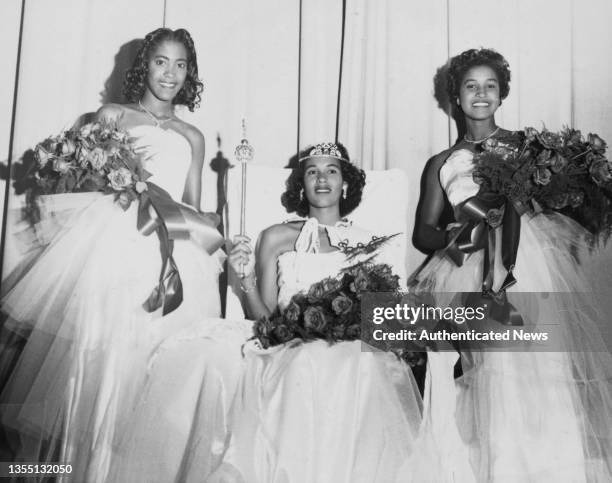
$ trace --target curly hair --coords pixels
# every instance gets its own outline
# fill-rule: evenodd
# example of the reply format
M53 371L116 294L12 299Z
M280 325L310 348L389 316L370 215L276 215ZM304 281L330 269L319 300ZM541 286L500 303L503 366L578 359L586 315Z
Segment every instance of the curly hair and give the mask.
M137 102L141 99L145 92L150 56L157 46L166 41L174 41L183 44L187 52L187 73L184 85L172 101L174 104L187 106L189 110L193 112L195 108L199 106L203 84L199 79L196 53L193 39L187 30L183 29L172 30L167 28L159 28L147 34L138 51L131 68L125 72L123 91L124 96L131 102Z
M465 51L451 59L448 70L447 89L449 100L454 104L459 97L461 84L465 75L469 69L478 66L488 66L496 73L500 88L500 96L501 100L505 99L509 94L511 73L508 62L502 55L491 49L479 48L481 49L472 49Z
M299 153L299 157L294 159L292 171L286 181L286 190L281 196L281 202L289 214L295 212L299 216L308 216L310 205L308 200L302 193L304 186L305 162L299 162L298 160L308 155L314 146L310 146ZM363 190L366 180L366 176L364 171L351 163L347 150L342 144L336 143L342 157L349 161L340 160L340 165L343 182L347 182L347 194L346 199L341 196L339 205L340 216L344 216L352 212L361 202Z

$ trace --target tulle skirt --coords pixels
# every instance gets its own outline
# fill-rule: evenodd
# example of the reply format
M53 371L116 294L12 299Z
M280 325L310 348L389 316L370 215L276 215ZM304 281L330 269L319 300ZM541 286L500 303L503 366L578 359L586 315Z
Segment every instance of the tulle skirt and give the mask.
M162 483L171 481L200 482L219 466L229 439L229 413L243 369L242 345L252 333L252 320L207 319L187 327L163 341L149 358L145 381L137 401L129 413L125 425L117 429L115 450L108 481L115 483L141 481Z
M178 309L163 318L160 312L148 313L141 306L157 283L161 264L159 242L155 234L145 238L136 229L137 204L124 211L108 196L93 193L91 196L59 195L75 204L62 219L62 224L42 252L37 254L24 272L11 280L12 289L3 297L3 310L8 316L3 330L27 340L0 398L3 406L2 423L20 433L22 440L16 458L27 461L59 460L72 464L75 481L103 481L109 469L117 428L124 427L144 381L149 356L160 342L187 325L220 315L218 280L221 265L217 256L211 256L188 241L175 241L174 256L183 282L184 301Z
M420 396L409 367L389 353L363 351L361 342L343 342L331 346L325 341L307 342L294 341L265 351L250 345L246 350L246 367L235 403L230 445L221 467L209 481L220 482L362 483L405 481L399 470L413 450L421 418Z
M540 214L533 217L522 216L521 237L514 273L518 281L508 292L508 300L520 311L531 331L540 328L553 331L555 340L552 350L466 351L461 356L464 375L456 381L455 397L449 397L444 405L428 402L422 434L423 441L450 441L454 443L436 446L424 442L420 447L424 453L439 454L442 465L438 474L429 481L528 482L556 481L587 482L612 481L612 357L600 335L600 325L606 321L595 305L595 298L580 270L578 254L585 254L585 232L568 218L558 214ZM482 283L483 251L472 254L460 268L446 258L436 255L421 274L417 291L433 291L440 306L451 303L457 292L479 292ZM431 373L426 391L445 393L438 385L452 385L454 358L441 352L429 354ZM499 249L496 254L496 285L500 285L505 276ZM448 420L452 414L451 423L444 428L437 420ZM470 471L466 471L464 458L469 460Z

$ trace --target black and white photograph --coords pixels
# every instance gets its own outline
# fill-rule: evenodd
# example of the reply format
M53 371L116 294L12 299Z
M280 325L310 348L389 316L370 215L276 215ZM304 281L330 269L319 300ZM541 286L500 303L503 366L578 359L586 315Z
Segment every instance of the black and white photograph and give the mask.
M0 40L5 47L0 102L0 479L17 482L116 483L602 483L612 481L612 160L612 63L612 3L606 0L5 0L0 3Z

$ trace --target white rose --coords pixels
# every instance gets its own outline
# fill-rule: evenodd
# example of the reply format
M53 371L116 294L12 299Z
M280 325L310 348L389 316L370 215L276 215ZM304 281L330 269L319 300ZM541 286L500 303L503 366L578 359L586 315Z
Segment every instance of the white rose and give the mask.
M123 167L116 170L112 170L108 175L109 180L111 186L114 190L121 191L132 184L132 173L126 168Z

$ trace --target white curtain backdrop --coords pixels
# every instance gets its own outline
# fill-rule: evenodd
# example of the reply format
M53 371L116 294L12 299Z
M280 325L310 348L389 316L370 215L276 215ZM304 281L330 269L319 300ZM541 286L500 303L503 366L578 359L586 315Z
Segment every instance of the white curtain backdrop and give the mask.
M342 0L301 0L301 75L298 79L300 0L30 0L26 0L17 112L14 135L13 161L42 138L68 127L83 113L96 111L104 102L119 100L121 74L134 52L134 41L160 25L188 28L195 39L205 91L201 108L193 114L184 112L185 119L202 129L207 141L207 164L221 148L223 155L233 161L233 150L241 136L241 120L246 118L248 138L255 148L257 164L281 167L296 152L298 137L298 80L300 85L299 136L301 146L335 138L342 11ZM505 55L512 68L511 92L498 114L498 123L512 130L528 125L558 129L567 124L612 140L612 65L606 59L612 48L612 4L607 0L466 0L347 0L342 87L340 99L339 139L346 143L354 159L367 169L404 168L410 180L407 190L416 208L421 171L428 158L453 143L458 133L434 96L433 76L449 57L471 47L492 47ZM0 92L0 160L8 158L14 74L21 0L0 1L0 39L3 43L5 71ZM216 209L216 175L208 168L204 174L204 208ZM408 256L408 270L416 267L423 256L411 247ZM611 256L603 252L598 263L612 272ZM380 216L394 216L392 207ZM8 208L19 203L11 196Z

